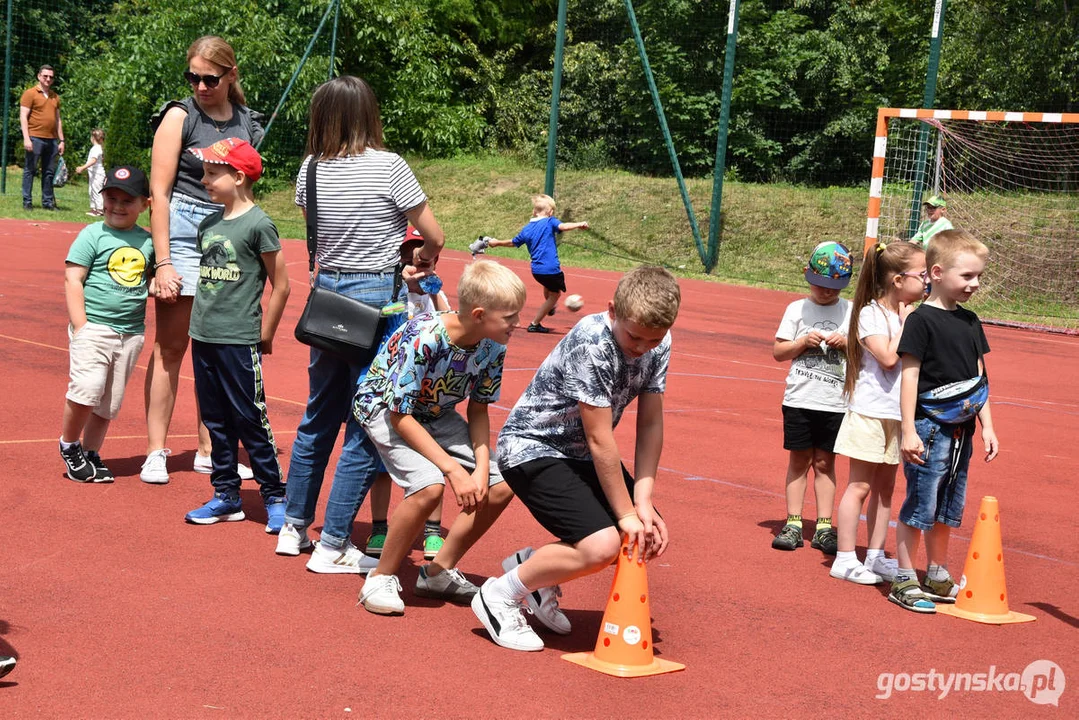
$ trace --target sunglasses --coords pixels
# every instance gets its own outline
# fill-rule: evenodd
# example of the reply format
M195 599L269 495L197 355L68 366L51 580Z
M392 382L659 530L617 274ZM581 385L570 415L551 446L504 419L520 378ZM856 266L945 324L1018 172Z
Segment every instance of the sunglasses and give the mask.
M907 277L916 277L925 282L928 277L928 271L922 271L918 273L914 273L908 272L899 273L900 276Z
M222 79L228 72L217 75L208 74L200 75L187 70L183 74L186 81L192 86L197 87L200 83L204 84L206 88L213 89L217 87Z

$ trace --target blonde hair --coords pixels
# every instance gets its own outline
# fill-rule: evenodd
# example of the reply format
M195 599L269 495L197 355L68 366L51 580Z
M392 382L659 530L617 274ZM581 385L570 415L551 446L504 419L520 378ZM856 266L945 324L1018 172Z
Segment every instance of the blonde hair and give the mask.
M615 316L623 320L631 320L647 328L669 328L675 323L680 305L680 289L674 276L664 268L656 266L641 266L622 276L616 288L613 301Z
M306 152L318 159L335 158L361 154L368 148L383 149L383 131L377 98L369 83L355 76L342 76L322 84L316 89L311 102L308 138Z
M460 311L464 315L476 308L482 308L488 310L518 310L523 307L526 296L526 290L523 282L514 272L492 260L479 260L468 265L462 274L457 288Z
M190 64L191 59L197 56L225 70L226 73L237 68L235 52L229 43L219 36L208 35L199 38L192 43L187 52L187 60ZM239 105L246 105L245 96L237 74L236 79L229 82L228 97L229 101Z
M552 214L555 212L556 204L553 198L545 194L538 194L531 197L534 213L538 211L548 211Z
M988 259L989 249L980 241L967 231L954 229L939 232L932 237L926 251L926 263L928 268L938 265L945 269L952 267L957 257L963 253L972 253L984 262Z
M104 143L105 135L103 129L99 128L94 128L91 132L91 139L100 143Z

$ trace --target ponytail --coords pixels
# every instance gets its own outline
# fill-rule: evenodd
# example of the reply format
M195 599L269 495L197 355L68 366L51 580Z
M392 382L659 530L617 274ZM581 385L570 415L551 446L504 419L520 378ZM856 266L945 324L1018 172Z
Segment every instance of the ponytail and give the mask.
M860 311L873 300L879 300L884 297L891 279L908 268L914 255L924 252L921 247L909 242L894 242L888 245L880 243L870 248L864 255L853 300L846 347L847 368L844 384L843 393L849 401L852 396L861 367L861 362L865 351L860 340Z

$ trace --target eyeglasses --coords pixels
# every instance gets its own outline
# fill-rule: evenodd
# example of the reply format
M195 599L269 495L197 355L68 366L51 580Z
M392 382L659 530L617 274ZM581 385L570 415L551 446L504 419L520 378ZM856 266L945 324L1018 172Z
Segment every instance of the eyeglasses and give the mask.
M923 283L927 280L928 276L928 271L922 271L918 273L905 272L899 273L900 276L907 277L916 277L920 279Z
M186 81L191 85L196 87L201 83L205 85L207 89L214 89L219 85L220 81L228 72L217 75L208 74L200 75L187 70L183 74Z

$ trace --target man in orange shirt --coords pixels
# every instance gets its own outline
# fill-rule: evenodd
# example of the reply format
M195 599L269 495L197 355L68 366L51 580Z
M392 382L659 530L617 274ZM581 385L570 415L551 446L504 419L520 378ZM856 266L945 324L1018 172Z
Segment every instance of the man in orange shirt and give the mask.
M65 148L60 112L60 99L51 88L55 78L55 71L50 65L43 65L37 75L38 83L23 93L20 102L20 122L26 155L22 188L24 209L32 209L32 191L34 174L39 164L42 169L42 207L48 210L55 210L55 199L53 191L54 162L58 154L62 155Z

